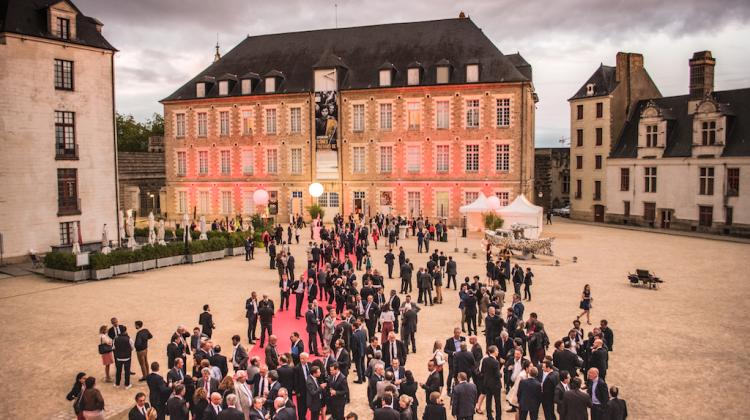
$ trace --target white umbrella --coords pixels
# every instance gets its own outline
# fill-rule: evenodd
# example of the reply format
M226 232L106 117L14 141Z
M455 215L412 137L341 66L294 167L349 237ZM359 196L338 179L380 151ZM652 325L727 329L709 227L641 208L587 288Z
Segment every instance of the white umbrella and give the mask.
M156 236L154 228L155 228L155 219L153 213L154 212L150 212L148 217L148 221L149 233L148 240L149 244L153 245L156 241Z
M126 224L122 209L118 211L119 223L119 239L120 241L124 241L126 237L125 230L125 224Z
M127 247L133 249L136 247L136 242L134 238L134 222L132 210L127 210L127 224L126 229L128 237Z
M199 239L202 240L207 240L206 227L206 221L205 216L202 215L200 218L200 227L201 233Z
M192 240L190 233L189 217L187 213L186 212L183 216L183 225L184 235L186 235L182 238L185 239L186 238L188 242L191 242Z
M165 238L165 222L162 218L159 222L157 238L159 244L162 245L166 245Z
M71 231L72 239L72 252L75 256L76 255L80 254L81 252L80 246L78 238L79 234L78 224L79 223L75 222L73 223L72 224L72 233Z
M109 245L108 232L107 224L106 223L103 225L102 238L102 245L101 252L106 255L107 254L111 251L111 249Z

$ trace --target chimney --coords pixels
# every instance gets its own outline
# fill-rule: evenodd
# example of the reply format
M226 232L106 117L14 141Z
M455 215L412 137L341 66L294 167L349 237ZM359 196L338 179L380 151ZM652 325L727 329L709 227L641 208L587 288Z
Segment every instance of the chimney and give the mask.
M714 73L715 61L710 51L701 51L694 53L692 58L689 60L690 72L690 80L689 89L690 99L700 100L713 92L714 86Z
M626 81L630 78L632 74L643 68L644 64L643 55L638 53L632 53L618 52L616 58L616 81L621 82Z

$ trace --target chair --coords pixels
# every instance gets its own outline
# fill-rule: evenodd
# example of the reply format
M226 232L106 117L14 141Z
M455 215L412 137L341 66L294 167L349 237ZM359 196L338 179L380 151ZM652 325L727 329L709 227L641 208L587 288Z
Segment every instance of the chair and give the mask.
M44 264L42 260L34 253L30 253L30 257L32 264L32 268L43 268Z

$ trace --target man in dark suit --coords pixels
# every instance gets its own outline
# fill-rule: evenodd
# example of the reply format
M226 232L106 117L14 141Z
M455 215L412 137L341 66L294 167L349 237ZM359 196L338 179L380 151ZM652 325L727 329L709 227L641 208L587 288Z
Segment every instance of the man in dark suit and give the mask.
M357 379L353 382L359 384L364 382L366 377L365 372L365 362L367 343L367 333L360 321L358 320L353 323L354 330L351 341L352 357L357 373Z
M336 340L334 354L339 367L340 372L347 378L351 365L351 357L348 351L345 347L345 343L343 339Z
M244 370L247 368L248 362L248 355L246 351L240 342L240 336L235 334L232 338L232 342L233 346L232 350L231 361L233 367L233 371Z
M599 375L599 370L595 367L591 367L587 372L587 377L586 386L587 392L591 399L592 404L591 409L591 420L599 420L603 419L604 411L609 399L609 392L607 384Z
M399 412L392 408L394 404L394 399L393 394L387 392L382 395L381 401L381 407L374 410L373 420L400 420L400 416Z
M528 416L532 420L537 420L542 399L542 385L537 377L538 371L536 367L532 366L529 370L529 378L522 380L519 384L517 396L519 404L520 414L520 420L526 420Z
M557 405L557 411L559 415L560 405L566 392L570 389L569 385L570 381L570 374L564 370L558 371L559 375L559 381L554 391L554 404ZM543 387L543 405L544 403L544 392L545 392ZM552 415L551 419L555 419ZM546 412L545 414L545 420L546 420Z
M315 275L311 276L308 276L307 281L306 289L307 293L307 298L309 304L313 303L313 301L317 299L318 291L318 287L315 281ZM313 273L314 275L314 270Z
M445 340L444 351L448 356L448 366L447 389L448 394L451 394L452 387L456 373L454 355L455 352L460 351L461 347L461 343L465 343L466 339L465 337L461 335L461 328L454 328L452 337Z
M373 295L369 295L365 304L364 302L364 316L368 331L370 337L376 334L376 327L379 314L378 305L374 301Z
M461 305L463 309L467 330L470 335L477 334L477 299L473 290L469 289L461 300Z
M307 284L303 276L299 276L301 277L297 280L292 281L291 288L295 296L295 318L298 319L302 317L302 309L305 298L305 291L307 287Z
M454 386L451 398L451 414L458 420L472 420L474 414L478 396L476 385L468 382L467 383L468 377L465 372L459 372L457 375L457 384Z
M501 396L502 388L500 368L500 364L498 360L498 348L493 345L488 348L488 356L483 359L481 363L481 375L483 379L483 385L486 397L485 401L487 418L489 420L493 420L493 397L496 416L499 420L502 414Z
M115 365L116 365L115 386L119 388L121 380L124 371L124 386L129 389L130 385L131 366L133 347L132 342L125 326L120 326L120 333L113 341Z
M382 355L384 361L389 361L394 358L398 358L401 364L401 366L405 366L407 357L406 354L406 349L402 341L397 340L394 332L390 332L388 338L386 342L382 344Z
M170 386L174 386L176 384L180 384L184 382L186 376L184 373L184 361L180 358L175 359L174 368L170 369L167 375L167 382L170 383Z
M591 398L587 393L580 390L581 382L579 378L575 377L571 379L569 384L570 390L566 391L560 404L559 407L560 420L589 420L588 412L588 408L592 407L592 402Z
M146 395L142 392L138 392L135 397L136 404L129 412L128 416L128 420L147 420L146 413L150 407L149 403L146 403Z
M197 381L196 388L202 388L206 390L206 395L210 396L212 392L218 392L219 388L219 382L215 378L211 377L211 369L207 367L201 370L202 377Z
M286 388L290 393L294 388L294 365L291 365L287 355L283 353L280 357L280 364L276 371L279 377L279 381L282 387Z
M407 259L400 266L401 288L400 293L411 293L413 289L412 276L412 269L411 265ZM403 253L403 249L401 252Z
M440 392L441 390L442 384L439 373L436 368L435 362L431 359L428 363L428 368L429 374L425 382L421 386L425 393L425 401L430 401L430 394L433 392Z
M258 304L256 292L251 292L251 297L246 300L246 317L248 320L248 329L247 334L249 343L254 345L256 338L256 331L258 316Z
M188 414L189 412L187 404L184 398L185 394L185 388L182 384L174 386L174 394L167 402L167 411L170 417L170 420L188 420Z
M318 316L315 312L312 303L308 303L308 310L305 315L306 327L306 331L308 335L308 347L311 353L317 355L318 353L317 336L319 323Z
M345 376L341 374L338 364L334 363L331 367L331 376L329 381L328 390L329 399L328 400L328 407L332 416L333 420L344 420L344 411L345 405L349 398L349 387Z
M577 354L572 351L570 347L572 343L569 341L564 341L564 350L558 353L558 362L559 362L557 367L559 371L566 370L572 377L576 377L578 374L578 368L582 367L583 361Z
M276 245L274 241L271 241L268 246L268 252L270 260L269 261L269 268L273 270L274 268L275 270L276 249Z
M465 342L461 342L459 350L453 354L453 365L454 373L456 376L460 373L466 373L467 379L472 378L476 368L476 364L474 356L468 349L468 344Z
M320 412L322 408L323 395L327 384L320 382L321 372L319 366L311 366L305 385L306 389L306 403L309 410L311 419L318 419L320 416ZM304 417L299 417L299 420L304 420Z
M292 356L292 360L295 366L300 363L300 355L304 350L304 344L301 339L299 333L295 331L290 337L291 347L290 351Z
M199 317L199 325L201 325L203 334L210 338L212 337L212 331L215 327L212 316L210 312L209 305L205 304L203 307L203 311Z
M252 381L253 389L253 396L264 396L265 393L269 391L270 387L270 379L268 375L269 371L267 366L261 366L259 369L259 373L254 377Z
M279 280L280 298L280 311L287 310L289 309L291 289L292 283L288 278L286 274L283 274Z
M388 268L388 278L391 279L393 278L392 273L393 275L393 269L395 257L392 251L392 249L389 249L387 253L385 255L385 262Z
M265 362L269 370L275 370L278 366L278 361L279 355L277 345L277 339L275 335L271 335L269 338L269 344L265 350Z
M555 409L554 411L555 394L559 381L559 374L555 368L552 360L544 360L542 364L542 370L539 378L542 385L542 404L545 420L555 420Z
M399 328L400 324L399 321L400 309L401 301L395 290L391 290L390 295L387 301L387 303L393 311L395 319L394 322L394 331L397 335L399 332Z
M613 351L614 334L612 330L608 325L608 320L604 319L600 321L600 329L603 337L606 344L607 351Z
M229 394L226 398L227 408L221 411L217 417L217 420L244 420L244 415L242 411L237 408L237 396L234 394Z
M603 346L603 341L600 339L595 339L591 351L588 364L589 368L594 368L598 369L598 375L603 382L606 378L606 373L608 366L608 352Z
M213 355L209 357L209 361L211 366L215 366L219 368L223 378L227 376L228 370L227 357L221 354L221 346L216 344L213 348Z
M454 290L457 290L457 284L456 280L457 270L456 262L453 260L452 256L449 256L446 266L447 279L447 283L446 288L449 288L452 280L454 286Z
M259 303L258 310L258 315L260 322L261 328L260 347L263 348L264 347L266 335L271 336L273 333L273 328L272 324L274 316L274 307L272 301L268 300L266 295L264 295L264 299Z
M509 358L507 356L513 348L513 340L511 339L506 331L501 331L500 335L496 341L496 345L498 348L499 354L501 358L505 359Z
M402 323L401 336L402 340L405 344L405 350L409 352L409 346L411 346L411 351L415 353L416 351L416 343L415 334L417 329L418 315L419 308L413 302L405 302L403 306ZM407 295L407 299L409 299L409 295Z
M609 399L605 408L605 413L604 418L608 420L625 420L628 414L626 402L623 400L618 398L619 390L615 385L610 388L610 393L611 399Z
M303 352L300 356L300 364L294 367L294 373L292 390L296 396L296 402L298 417L300 420L304 420L306 418L308 409L307 398L307 380L310 375L311 366L309 362L309 353Z
M171 390L164 379L159 373L160 366L158 362L151 362L151 372L147 377L146 381L149 391L149 405L157 410L157 420L163 420L166 414L166 403L169 397Z

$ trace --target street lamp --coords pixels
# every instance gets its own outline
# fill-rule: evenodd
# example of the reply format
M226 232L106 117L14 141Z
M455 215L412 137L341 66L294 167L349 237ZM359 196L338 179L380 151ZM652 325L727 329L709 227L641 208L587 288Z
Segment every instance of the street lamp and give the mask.
M155 194L153 193L148 193L148 195L152 200L152 211L154 211L156 210L155 201Z
M315 198L319 198L323 193L324 192L324 188L322 184L316 182L311 184L310 185L308 190L311 196Z

